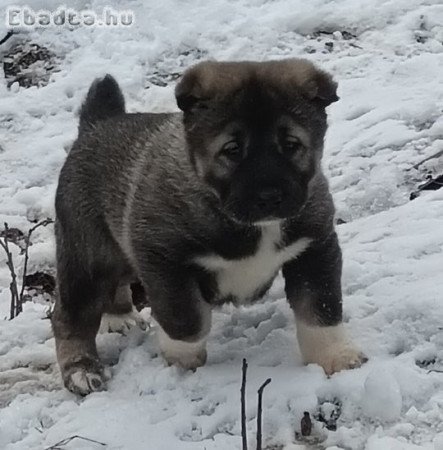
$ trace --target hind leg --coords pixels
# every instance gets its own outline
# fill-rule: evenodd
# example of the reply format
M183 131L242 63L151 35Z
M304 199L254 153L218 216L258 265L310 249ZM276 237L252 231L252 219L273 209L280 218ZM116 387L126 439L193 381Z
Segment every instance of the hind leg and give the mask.
M106 295L112 294L113 287L107 287L107 279L97 276L91 276L81 271L63 270L59 270L59 295L56 301L52 321L56 344L57 357L64 383L67 388L74 393L81 395L85 395L91 392L103 389L105 381L103 367L98 356L95 339L99 326Z
M79 230L71 228L67 220L64 227L59 220L56 224L58 293L52 319L58 361L65 386L76 394L85 395L91 392L103 389L105 380L103 368L98 355L95 340L100 324L102 314L109 299L114 299L121 279L128 273L128 266L121 252L104 227L99 224L89 224L90 235L75 233Z
M129 283L121 284L117 287L114 298L105 305L104 312L101 319L101 323L99 331L100 333L113 332L118 332L125 334L132 328L137 326L143 330L147 328L148 324L137 310L133 304L133 299L131 287Z

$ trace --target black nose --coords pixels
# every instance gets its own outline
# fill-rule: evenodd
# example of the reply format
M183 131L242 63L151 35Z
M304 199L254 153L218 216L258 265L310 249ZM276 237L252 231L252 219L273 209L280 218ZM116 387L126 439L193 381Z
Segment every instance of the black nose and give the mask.
M260 209L264 211L273 209L279 207L283 200L283 194L281 190L277 188L264 188L258 193L257 198L257 204Z

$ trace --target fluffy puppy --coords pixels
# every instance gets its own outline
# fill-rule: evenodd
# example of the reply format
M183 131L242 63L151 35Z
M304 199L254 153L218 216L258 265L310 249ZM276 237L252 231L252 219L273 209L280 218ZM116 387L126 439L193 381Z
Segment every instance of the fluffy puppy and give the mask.
M325 107L337 100L336 85L330 76L304 59L263 62L203 62L186 71L176 87L176 97L181 113L165 114L126 114L124 100L116 81L109 75L93 83L81 112L79 135L61 171L56 198L56 232L59 296L56 302L53 321L58 360L66 388L83 395L104 387L103 368L97 353L95 339L103 312L128 313L131 309L130 282L139 281L149 297L153 315L159 325L158 332L161 351L167 361L191 370L201 365L206 361L205 342L211 326L211 309L226 302L237 304L249 303L263 296L281 268L285 280L287 297L296 317L298 341L305 363L319 363L327 373L359 366L365 358L348 340L342 327L341 253L334 227L334 206L320 165L327 122Z

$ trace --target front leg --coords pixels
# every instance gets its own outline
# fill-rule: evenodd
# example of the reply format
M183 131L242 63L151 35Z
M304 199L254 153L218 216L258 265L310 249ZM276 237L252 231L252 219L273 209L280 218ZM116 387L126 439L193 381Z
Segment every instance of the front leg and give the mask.
M168 364L175 365L188 370L193 370L205 364L207 356L206 347L206 339L211 327L211 307L202 297L198 284L192 274L186 270L173 270L148 281L153 316L159 325L157 335L161 353Z
M359 367L367 358L355 347L347 336L342 323L342 309L341 276L342 263L341 252L336 233L334 232L321 242L315 242L301 255L295 260L288 262L283 268L287 298L295 314L298 340L304 363L318 363L328 375L341 370Z

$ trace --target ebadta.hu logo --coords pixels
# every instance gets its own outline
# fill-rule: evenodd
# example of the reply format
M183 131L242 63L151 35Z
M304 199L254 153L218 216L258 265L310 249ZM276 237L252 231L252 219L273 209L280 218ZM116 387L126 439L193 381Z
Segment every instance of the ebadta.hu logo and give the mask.
M5 21L7 27L38 27L61 26L130 26L134 24L135 20L134 12L130 10L116 10L110 7L104 7L100 14L92 10L77 10L64 6L62 6L53 11L41 9L35 10L28 6L9 6L6 8Z

